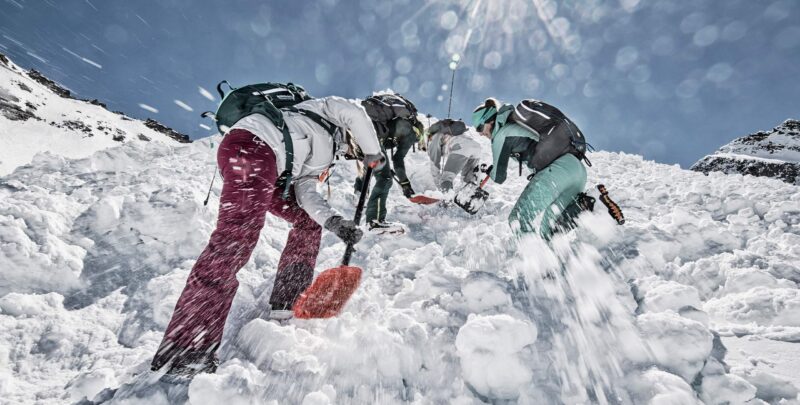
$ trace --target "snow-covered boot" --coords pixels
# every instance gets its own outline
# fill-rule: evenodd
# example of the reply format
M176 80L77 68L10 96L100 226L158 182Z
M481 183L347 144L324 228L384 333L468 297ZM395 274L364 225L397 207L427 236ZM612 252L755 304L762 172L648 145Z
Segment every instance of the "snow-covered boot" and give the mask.
M379 235L389 234L390 235L397 235L404 234L406 230L405 226L399 223L382 221L377 220L373 220L369 222L368 228L371 233Z

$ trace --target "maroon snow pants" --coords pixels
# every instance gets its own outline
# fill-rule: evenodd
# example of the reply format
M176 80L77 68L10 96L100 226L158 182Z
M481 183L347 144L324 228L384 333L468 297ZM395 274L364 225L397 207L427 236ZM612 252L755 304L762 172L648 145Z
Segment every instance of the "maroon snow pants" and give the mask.
M279 262L274 287L269 301L273 309L290 309L301 292L310 285L320 245L321 227L296 202L293 190L287 201L281 198L282 190L275 186L278 173L275 155L270 147L247 130L233 130L225 136L219 147L217 161L224 180L217 224L206 247L192 269L153 362L153 368L159 368L172 361L183 362L181 357L211 357L219 346L230 307L238 286L236 274L248 261L257 242L268 212L293 224Z

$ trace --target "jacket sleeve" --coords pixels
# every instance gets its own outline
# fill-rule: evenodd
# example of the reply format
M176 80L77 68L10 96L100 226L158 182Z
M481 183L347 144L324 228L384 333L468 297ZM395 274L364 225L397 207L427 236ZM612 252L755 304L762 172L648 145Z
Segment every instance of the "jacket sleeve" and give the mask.
M312 219L323 227L328 218L335 215L341 215L331 207L317 191L316 186L318 178L314 176L305 176L295 180L293 184L297 202L300 207L309 214Z
M494 164L490 176L493 181L501 185L505 181L507 174L508 161L513 150L513 145L509 138L503 138L501 141L503 145L493 145L493 158Z
M359 104L340 97L332 96L324 99L323 111L326 118L338 126L343 127L351 131L363 153L366 155L372 155L381 153L380 145L372 122L363 107Z

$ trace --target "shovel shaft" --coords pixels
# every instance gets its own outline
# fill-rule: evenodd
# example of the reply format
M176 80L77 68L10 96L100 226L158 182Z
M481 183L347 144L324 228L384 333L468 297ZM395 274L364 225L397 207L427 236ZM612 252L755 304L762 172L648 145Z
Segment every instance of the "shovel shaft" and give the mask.
M371 167L367 166L358 203L354 217L354 221L357 226L360 222L369 189L373 169ZM349 265L351 257L355 250L354 245L352 244L347 244L344 256L342 260L342 265L345 266Z

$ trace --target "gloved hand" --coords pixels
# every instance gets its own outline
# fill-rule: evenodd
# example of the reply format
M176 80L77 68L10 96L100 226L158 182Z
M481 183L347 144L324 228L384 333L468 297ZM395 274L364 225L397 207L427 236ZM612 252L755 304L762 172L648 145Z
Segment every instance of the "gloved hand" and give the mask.
M480 165L475 167L472 172L479 172L483 173L488 174L492 171L493 167L493 165L481 164Z
M379 170L383 168L386 163L386 159L382 153L372 154L365 155L363 162L365 166L371 167L374 170Z
M402 188L403 195L407 198L411 198L412 196L416 194L408 180L404 181L406 182L401 182L400 184Z
M348 244L355 244L363 237L363 231L356 225L354 221L345 219L337 214L327 219L324 225L324 228L334 233L343 241Z

